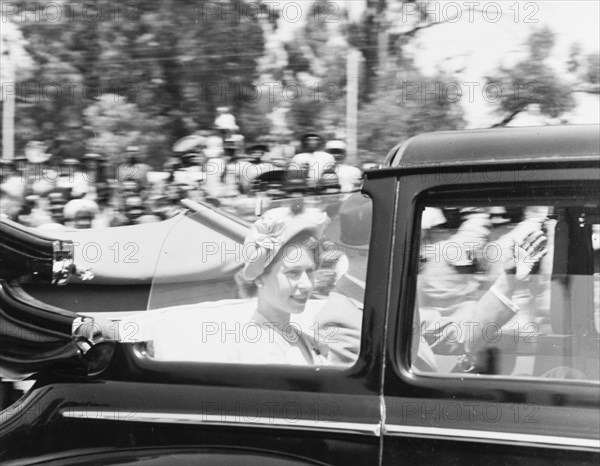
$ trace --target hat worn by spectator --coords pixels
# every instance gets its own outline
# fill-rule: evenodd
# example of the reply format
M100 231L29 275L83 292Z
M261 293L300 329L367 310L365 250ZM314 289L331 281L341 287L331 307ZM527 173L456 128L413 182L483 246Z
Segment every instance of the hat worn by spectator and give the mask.
M66 220L73 220L78 217L87 216L93 218L99 211L98 205L94 201L87 199L75 199L68 202L64 207L63 214Z
M72 167L70 166L77 167L75 166L81 165L80 164L79 160L72 158L67 158L62 161L61 165L65 167Z
M333 155L337 163L341 163L346 156L346 145L343 141L339 140L331 140L326 143L324 149L327 152Z
M343 141L339 140L331 140L327 142L325 146L325 150L329 151L330 150L346 150L346 145Z
M256 280L273 261L277 255L288 242L300 233L305 232L312 234L317 238L321 237L330 220L325 212L304 212L294 216L289 208L278 208L267 212L252 225L250 232L245 240L243 249L245 265L243 271L243 277L247 280Z
M204 136L196 135L191 135L180 139L172 146L172 150L176 153L197 152L203 148L206 143L206 139Z

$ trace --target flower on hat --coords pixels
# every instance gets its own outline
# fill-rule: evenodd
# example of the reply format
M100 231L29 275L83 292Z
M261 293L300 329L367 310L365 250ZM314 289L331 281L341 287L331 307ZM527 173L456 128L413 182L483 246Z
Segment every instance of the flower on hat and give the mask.
M267 250L273 250L281 245L281 238L285 230L286 226L285 222L279 219L264 217L256 221L255 228L258 235L253 242Z
M246 261L245 274L247 278L252 279L256 278L273 258L279 249L283 245L286 228L285 220L269 217L262 217L257 220L253 226L251 236L246 240L251 249L246 251Z
M262 274L265 269L274 259L279 251L296 235L304 231L310 232L317 237L321 236L329 221L327 214L323 212L305 212L299 215L293 215L289 208L277 208L268 212L254 223L244 245L245 264L243 273L244 279L253 280Z

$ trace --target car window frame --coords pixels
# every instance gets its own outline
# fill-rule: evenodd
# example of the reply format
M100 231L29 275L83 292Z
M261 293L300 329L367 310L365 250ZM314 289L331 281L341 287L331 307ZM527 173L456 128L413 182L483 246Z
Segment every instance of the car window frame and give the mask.
M564 160L560 162L532 164L525 167L515 163L479 165L475 163L454 166L445 170L463 178L461 183L444 181L440 175L439 167L413 167L396 170L398 189L396 220L397 238L393 249L392 278L398 287L390 297L387 336L389 342L385 360L384 396L387 416L385 425L391 436L406 436L412 427L414 436L439 438L440 432L446 431L450 439L464 441L478 441L466 429L482 428L474 424L438 423L436 434L430 430L422 434L404 418L398 433L391 432L398 423L398 410L410 402L445 403L453 400L468 402L473 400L492 402L504 407L508 401L531 403L542 411L545 419L560 419L565 409L576 410L576 419L570 419L573 437L580 436L587 440L567 439L573 445L554 446L560 448L589 450L591 442L594 446L597 440L591 440L589 426L598 424L598 411L590 408L600 405L600 393L597 383L581 381L574 382L551 379L542 383L536 378L478 377L468 378L421 374L411 371L412 331L416 293L416 276L420 230L420 211L418 207L421 198L434 188L453 187L464 192L468 190L503 186L508 190L514 182L512 178L516 170L533 170L539 183L577 183L582 180L595 181L600 174L600 168L597 163ZM520 441L513 434L517 432L523 434L535 432L535 445L553 448L550 439L555 439L558 431L549 424L520 424L516 429L513 420L502 418L498 424L485 426L495 431L487 441L512 444ZM498 182L481 182L483 173ZM521 185L530 184L532 180L520 180ZM511 439L502 438L505 432Z

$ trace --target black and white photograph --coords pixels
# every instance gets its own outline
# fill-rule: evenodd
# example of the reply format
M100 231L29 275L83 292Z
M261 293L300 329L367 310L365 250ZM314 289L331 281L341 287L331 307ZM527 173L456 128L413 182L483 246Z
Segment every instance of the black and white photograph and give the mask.
M593 465L600 464L600 2L593 0L214 0L1 0L0 305L0 465L204 465L208 466Z

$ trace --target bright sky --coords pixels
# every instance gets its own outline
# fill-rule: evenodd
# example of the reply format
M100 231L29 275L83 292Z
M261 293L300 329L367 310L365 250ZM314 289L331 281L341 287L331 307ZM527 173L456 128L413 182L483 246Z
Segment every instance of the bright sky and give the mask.
M484 16L484 12L473 11L473 21L469 21L467 8L456 23L437 26L420 33L418 42L421 53L418 54L419 62L424 70L431 72L441 65L449 71L461 69L466 66L474 79L479 72L486 73L501 63L509 65L525 51L523 45L532 31L543 26L549 26L556 34L556 44L553 56L556 66L562 66L566 60L572 42L578 42L586 53L598 53L600 46L600 3L594 0L578 1L559 1L546 0L535 2L479 2L483 5L490 5L494 3L501 6L502 17L494 24ZM448 8L444 17L442 8L440 18L451 18L452 9ZM490 7L486 10L491 18L497 9ZM515 21L516 10L519 10L519 21ZM449 4L458 2L439 2Z

